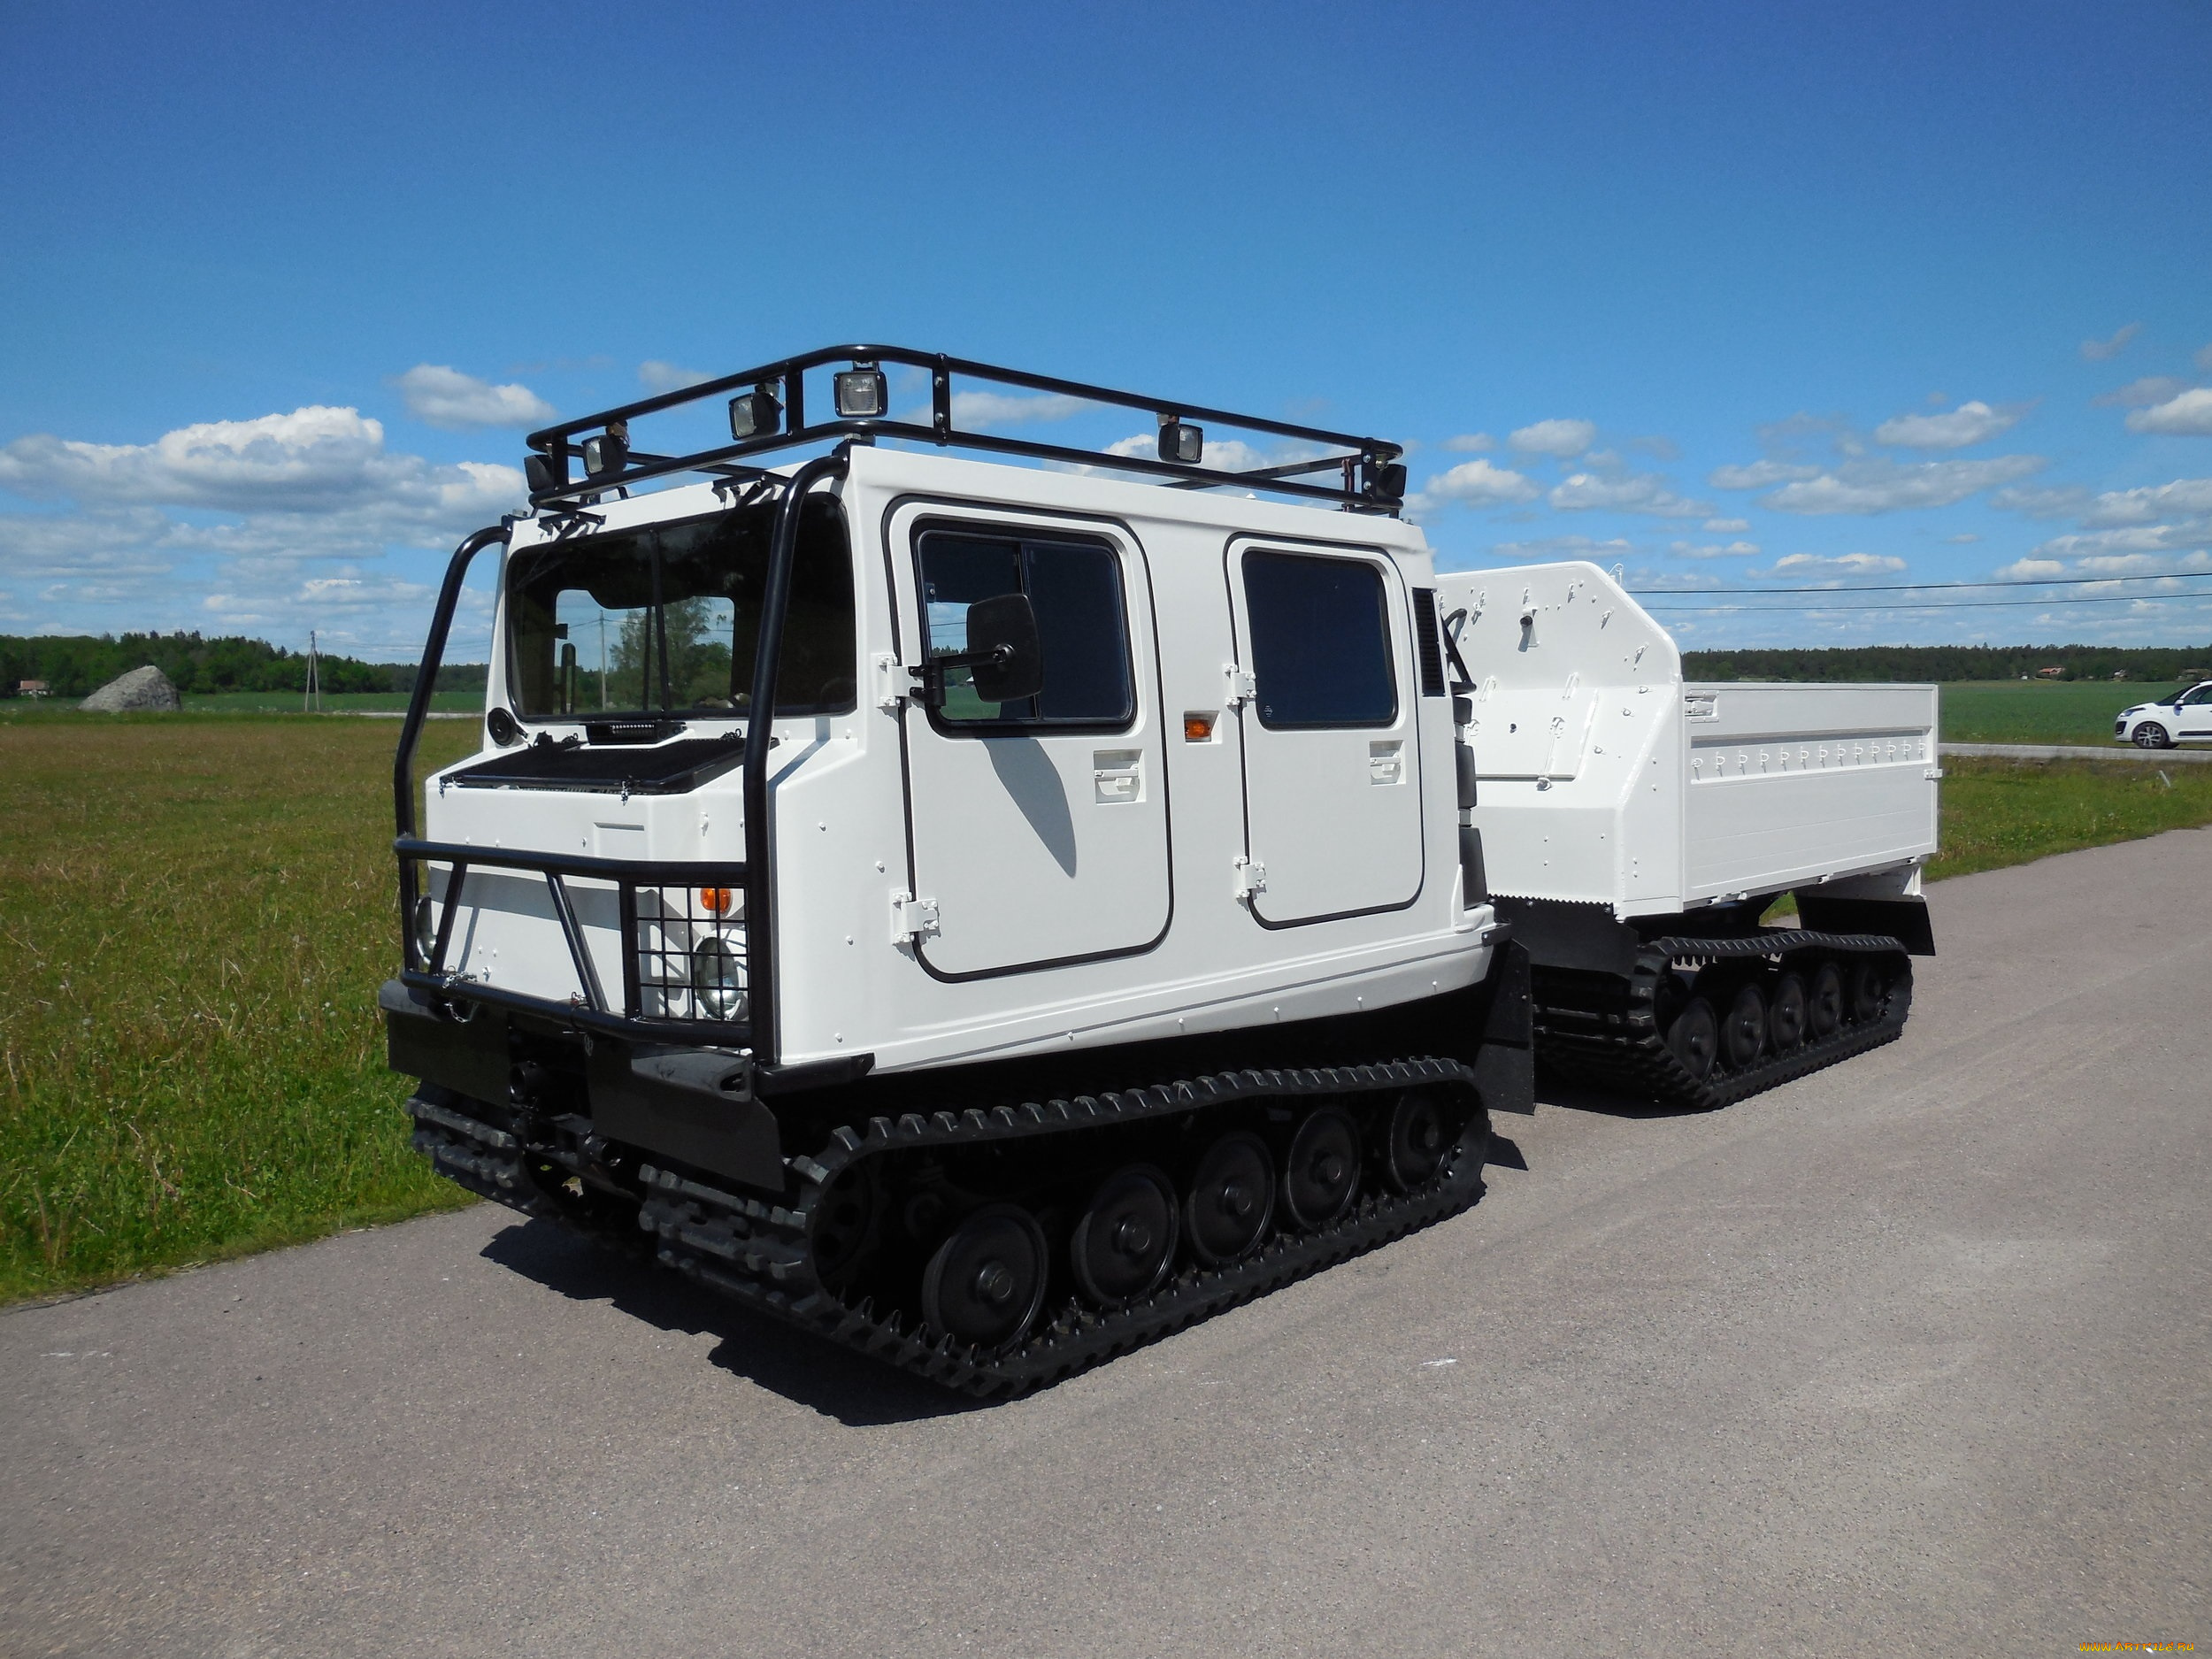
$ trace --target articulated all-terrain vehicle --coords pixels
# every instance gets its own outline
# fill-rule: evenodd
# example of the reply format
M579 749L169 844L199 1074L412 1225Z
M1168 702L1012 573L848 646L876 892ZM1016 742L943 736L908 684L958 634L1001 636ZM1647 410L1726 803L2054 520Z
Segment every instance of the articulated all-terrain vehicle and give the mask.
M380 994L419 1148L464 1187L664 1263L747 1304L955 1386L995 1394L1048 1382L1471 1204L1481 1194L1492 1112L1532 1110L1535 1059L1688 1105L1714 1105L1893 1036L1927 932L1916 872L1933 847L1933 702L1924 689L1682 686L1674 647L1609 578L1585 565L1438 577L1420 533L1397 517L1406 480L1397 445L885 347L843 347L759 367L531 435L529 511L465 541L448 572L395 769L404 969ZM411 759L468 567L494 547L501 559L483 746L417 788ZM987 429L1008 390L1065 407L1136 411L1148 432L1106 455ZM727 407L728 440L639 448L632 426ZM1205 428L1230 426L1285 451L1258 465L1207 465ZM1804 929L1761 928L1770 899L1795 891ZM893 374L913 381L917 409L893 414Z

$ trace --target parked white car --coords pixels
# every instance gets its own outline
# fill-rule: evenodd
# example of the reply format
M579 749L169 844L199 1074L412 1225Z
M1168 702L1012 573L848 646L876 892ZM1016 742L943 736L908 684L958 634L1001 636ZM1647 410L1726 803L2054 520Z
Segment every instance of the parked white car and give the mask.
M2116 718L2115 737L2149 749L2170 748L2182 741L2212 741L2212 680L2208 680L2179 694L2170 701L2142 703L2128 708Z

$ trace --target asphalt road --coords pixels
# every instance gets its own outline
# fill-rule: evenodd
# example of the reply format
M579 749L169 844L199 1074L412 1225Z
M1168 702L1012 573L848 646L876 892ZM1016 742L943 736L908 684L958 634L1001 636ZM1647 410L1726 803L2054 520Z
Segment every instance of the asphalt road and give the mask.
M2212 832L2192 831L1941 884L1932 896L1939 944L1901 1043L1717 1115L1667 1117L1579 1097L1502 1123L1521 1160L1463 1217L1024 1402L978 1409L690 1294L488 1207L0 1317L0 1641L10 1655L1103 1655L2074 1654L2085 1640L2211 1640L2212 1161Z

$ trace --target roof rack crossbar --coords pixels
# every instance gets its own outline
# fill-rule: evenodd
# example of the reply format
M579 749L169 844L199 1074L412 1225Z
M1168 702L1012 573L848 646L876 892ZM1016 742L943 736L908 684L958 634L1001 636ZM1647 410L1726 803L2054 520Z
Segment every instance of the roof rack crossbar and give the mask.
M1387 441L1245 415L894 346L852 343L805 353L538 430L528 435L528 447L548 463L549 486L530 492L534 507L557 507L651 479L687 472L729 474L745 458L835 439L889 439L1027 457L1092 469L1160 477L1186 488L1245 488L1332 503L1351 511L1394 512L1402 505L1386 469L1402 454L1402 446ZM1171 421L1206 422L1325 447L1321 457L1241 472L1141 456L1122 456L960 427L955 418L954 376L1153 414L1163 426ZM572 480L568 464L584 454L579 437L641 417L772 383L784 403L779 430L682 456L627 451L618 466ZM924 369L930 376L929 424L878 416L806 419L803 374L833 364L899 365ZM1341 486L1298 481L1315 472L1341 471Z

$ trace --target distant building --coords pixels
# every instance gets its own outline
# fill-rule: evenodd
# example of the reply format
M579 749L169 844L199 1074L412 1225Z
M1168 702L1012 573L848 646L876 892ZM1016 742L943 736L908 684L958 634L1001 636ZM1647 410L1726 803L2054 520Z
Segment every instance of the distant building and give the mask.
M2037 678L2054 679L2062 678L2064 672L2063 667L2051 665L2036 671Z
M19 681L16 689L19 695L32 697L42 697L50 695L50 683L42 680L23 680Z
M2126 681L2130 677L2129 671L2124 668L2114 670L2110 677L2113 681Z

